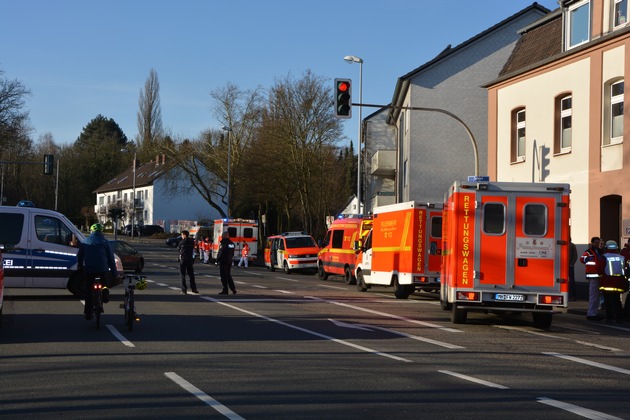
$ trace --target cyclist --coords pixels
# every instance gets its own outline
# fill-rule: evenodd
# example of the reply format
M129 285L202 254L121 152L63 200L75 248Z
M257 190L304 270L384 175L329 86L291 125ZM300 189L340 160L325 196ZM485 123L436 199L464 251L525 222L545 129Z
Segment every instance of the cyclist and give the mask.
M108 242L103 234L103 226L97 222L90 227L91 235L84 241L80 244L77 256L78 269L84 273L86 284L85 307L84 312L86 320L92 319L92 287L96 278L100 277L104 283L108 272L110 269L113 276L117 278L117 273L114 255Z

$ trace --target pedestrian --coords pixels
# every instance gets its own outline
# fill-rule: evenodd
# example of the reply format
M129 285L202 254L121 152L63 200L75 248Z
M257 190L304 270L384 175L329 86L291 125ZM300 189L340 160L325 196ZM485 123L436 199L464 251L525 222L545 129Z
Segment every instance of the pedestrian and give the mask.
M575 264L578 259L578 254L576 245L573 243L570 237L569 252L569 301L576 301L577 299L576 287L575 278Z
M580 262L585 264L586 277L589 283L589 298L587 314L587 319L595 321L600 320L599 309L600 304L599 300L600 296L599 287L599 281L601 269L603 263L600 251L600 246L601 240L598 236L591 238L590 247L584 252L580 258Z
M248 257L250 248L248 244L244 241L243 244L241 252L241 257L238 264L238 268L244 265L244 268L248 268Z
M79 246L77 257L78 270L84 273L86 284L86 289L84 311L85 320L91 320L93 315L92 288L96 278L100 278L104 284L110 270L115 279L118 275L113 252L108 241L103 234L103 226L97 222L90 227L91 234ZM109 290L103 289L103 300L105 303L109 301Z
M190 286L192 293L199 294L196 284L193 263L194 263L194 259L193 255L195 247L195 241L189 237L189 231L183 230L181 234L182 239L178 246L181 283L181 294L187 294L186 275L187 273L189 277Z
M208 264L210 259L211 247L212 243L211 245L210 239L207 235L204 239L203 244L203 250L204 254L203 262L204 264Z
M619 248L617 244L614 240L608 240L605 246L606 251L603 256L605 263L601 271L600 285L599 289L604 297L604 301L606 316L606 323L612 323L614 321L621 324L623 316L621 301L621 294L628 290L628 282L625 276L625 260L623 256L619 254Z
M235 295L237 292L231 274L231 267L233 263L235 245L229 238L228 232L224 232L221 239L217 256L216 264L218 264L220 269L220 276L223 289L219 294L228 294L228 287Z

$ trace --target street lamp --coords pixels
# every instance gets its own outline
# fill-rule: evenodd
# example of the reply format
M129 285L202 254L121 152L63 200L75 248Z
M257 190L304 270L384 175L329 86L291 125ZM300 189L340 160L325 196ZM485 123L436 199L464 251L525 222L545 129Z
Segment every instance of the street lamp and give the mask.
M228 143L228 148L227 171L227 185L226 189L227 209L226 214L228 219L230 216L230 185L231 177L230 179L231 157L231 139L230 132L232 132L232 129L224 125L222 128L222 130L226 131L227 135Z
M135 210L136 188L136 166L137 151L134 150L133 162L133 166L132 170L133 174L132 189L132 202L131 235L132 241L134 237L135 221ZM121 149L121 152L128 152L128 149Z
M358 153L357 166L357 189L358 211L361 215L361 151L362 129L362 73L363 59L353 56L348 55L344 57L344 60L350 64L357 63L359 64L360 75L359 80L359 106L358 129L357 149Z

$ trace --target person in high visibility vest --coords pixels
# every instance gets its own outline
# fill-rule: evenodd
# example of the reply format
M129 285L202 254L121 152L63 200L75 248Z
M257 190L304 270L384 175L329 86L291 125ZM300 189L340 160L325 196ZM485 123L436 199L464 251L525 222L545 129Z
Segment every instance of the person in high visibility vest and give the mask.
M619 248L617 244L614 240L608 240L605 246L606 252L603 256L605 260L600 281L599 290L603 293L606 316L606 321L611 324L614 319L617 323L621 323L623 316L621 302L621 294L628 290L628 282L625 272L625 258L619 254Z
M248 268L248 261L249 249L250 251L249 245L245 242L243 242L243 244L241 252L241 257L238 264L239 269L243 264L245 268Z
M589 248L584 252L580 258L580 262L585 264L586 277L589 282L589 300L587 314L587 319L596 321L601 319L599 312L600 299L599 280L601 276L601 267L604 265L600 251L600 245L601 239L598 237L593 237Z

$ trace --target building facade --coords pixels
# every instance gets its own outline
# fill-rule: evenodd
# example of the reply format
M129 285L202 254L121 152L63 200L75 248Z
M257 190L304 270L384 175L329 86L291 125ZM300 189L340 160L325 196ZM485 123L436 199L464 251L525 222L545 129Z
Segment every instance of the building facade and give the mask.
M625 139L628 135L628 118L625 112L624 81L630 69L630 27L627 23L628 0L562 0L558 10L525 29L516 47L498 79L488 85L488 172L492 179L499 181L562 182L571 184L571 237L580 249L586 247L592 235L623 242L630 236L630 200L628 196L628 181L630 177L630 146Z

